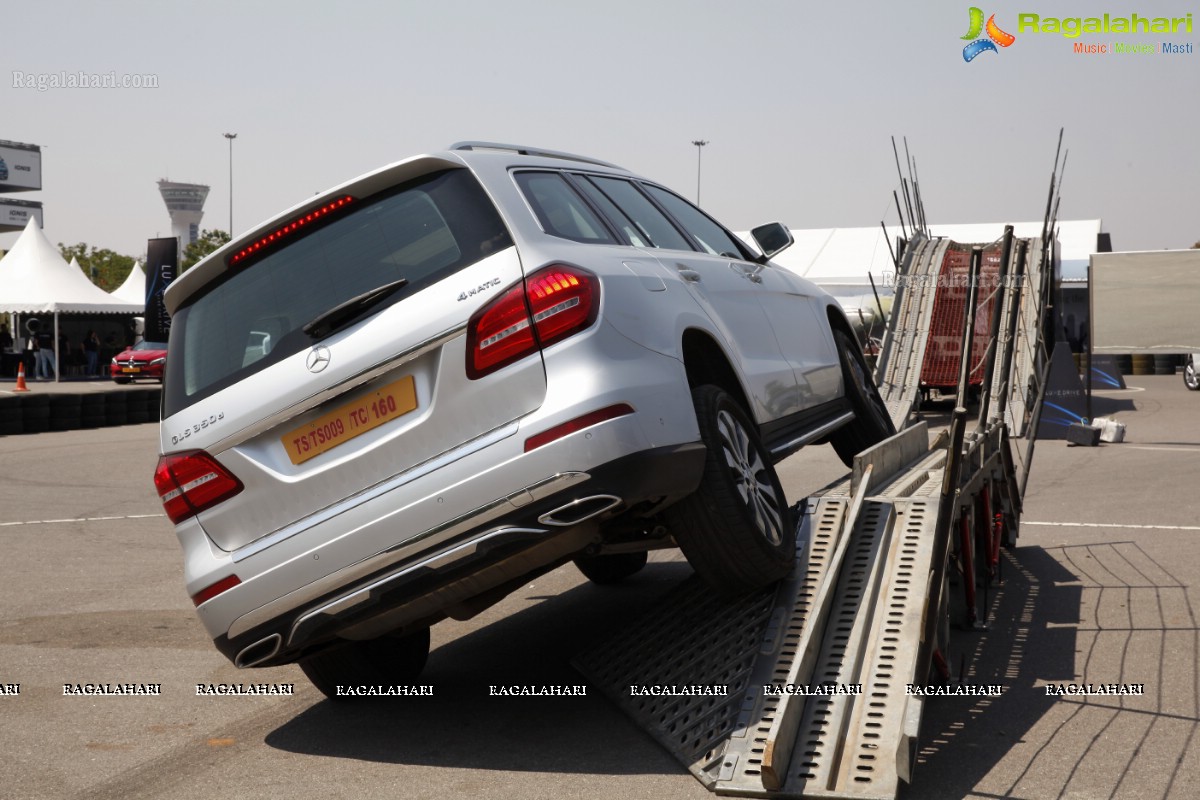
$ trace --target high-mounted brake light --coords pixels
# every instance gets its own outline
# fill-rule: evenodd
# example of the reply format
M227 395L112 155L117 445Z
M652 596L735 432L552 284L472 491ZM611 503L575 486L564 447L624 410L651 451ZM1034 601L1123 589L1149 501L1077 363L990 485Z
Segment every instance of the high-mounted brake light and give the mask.
M294 219L254 242L245 246L230 256L228 263L231 267L252 255L258 254L265 248L273 247L305 227L311 225L315 222L326 219L329 214L343 208L354 201L354 197L347 195L339 198Z
M244 487L241 482L207 453L197 450L160 457L154 476L154 483L169 518L175 524L216 505L239 493Z
M476 312L469 320L467 334L467 374L470 379L477 379L587 328L595 321L600 306L600 284L595 276L578 268L556 265L542 269L506 290L496 299Z

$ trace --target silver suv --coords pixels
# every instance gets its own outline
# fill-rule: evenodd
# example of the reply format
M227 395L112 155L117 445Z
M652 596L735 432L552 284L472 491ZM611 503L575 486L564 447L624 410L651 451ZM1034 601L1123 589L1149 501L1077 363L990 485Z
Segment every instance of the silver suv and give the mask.
M183 548L188 591L218 649L241 668L297 662L324 693L338 697L338 685L391 683L416 678L429 651L429 626L447 617L468 619L540 573L572 560L593 582L617 582L643 567L649 549L679 546L699 575L723 593L745 592L786 575L794 559L795 531L773 464L809 442L830 441L844 460L893 431L850 326L830 295L766 260L792 242L786 227L770 223L753 233L762 256L678 194L610 164L567 154L485 143L463 143L385 167L304 202L218 250L172 283L164 298L172 319L156 486Z

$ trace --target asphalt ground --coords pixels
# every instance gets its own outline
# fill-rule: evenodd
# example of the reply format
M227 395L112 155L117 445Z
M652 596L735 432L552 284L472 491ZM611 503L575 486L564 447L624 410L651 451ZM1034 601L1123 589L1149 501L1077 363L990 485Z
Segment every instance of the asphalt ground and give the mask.
M674 551L655 552L648 568L619 588L590 586L570 565L535 580L474 620L438 624L423 681L434 686L433 696L337 704L325 700L295 667L238 672L211 645L184 593L178 546L151 485L158 432L154 424L0 438L0 686L20 683L20 695L0 695L0 798L271 798L291 795L372 798L700 798L710 796L674 759L594 690L584 697L489 697L489 685L576 685L584 682L568 661L615 631L692 574ZM1004 554L1004 585L990 593L991 627L953 635L953 666L971 683L1004 685L999 698L938 698L927 703L916 783L900 792L905 798L1200 797L1200 641L1194 585L1200 572L1200 393L1188 393L1177 376L1129 376L1130 390L1098 393L1096 410L1128 423L1126 443L1079 449L1058 441L1038 442L1018 547ZM813 447L781 464L782 480L793 501L844 473L829 447ZM294 697L198 697L196 683L295 683ZM1044 685L1064 683L1145 683L1141 697L1050 697ZM85 683L161 683L161 696L67 697L63 685Z

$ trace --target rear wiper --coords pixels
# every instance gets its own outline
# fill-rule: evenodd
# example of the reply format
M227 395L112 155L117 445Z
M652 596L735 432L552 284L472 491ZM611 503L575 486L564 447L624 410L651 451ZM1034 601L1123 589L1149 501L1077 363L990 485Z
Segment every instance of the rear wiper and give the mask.
M401 278L349 299L324 312L302 327L303 332L313 338L322 338L336 330L348 321L357 317L372 307L377 305L408 284L407 278Z

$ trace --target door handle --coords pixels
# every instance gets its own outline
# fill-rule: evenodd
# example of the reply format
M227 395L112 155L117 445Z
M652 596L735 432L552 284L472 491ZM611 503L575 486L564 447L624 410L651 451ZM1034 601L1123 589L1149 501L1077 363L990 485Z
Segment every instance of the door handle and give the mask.
M702 281L700 273L682 264L675 264L676 268L680 276L684 281L693 283Z
M750 268L743 264L734 262L729 265L732 269L751 281L758 284L762 284L762 278L760 274L761 268L757 267Z

